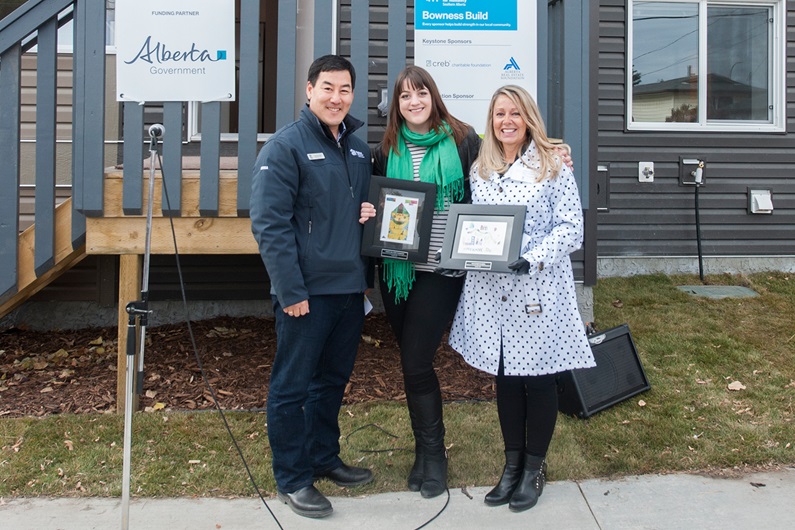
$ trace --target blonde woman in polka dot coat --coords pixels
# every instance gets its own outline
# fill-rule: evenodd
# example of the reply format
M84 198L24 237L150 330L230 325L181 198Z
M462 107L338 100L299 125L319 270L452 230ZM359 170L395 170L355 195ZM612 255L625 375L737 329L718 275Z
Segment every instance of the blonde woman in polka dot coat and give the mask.
M471 366L496 375L497 406L505 447L506 463L500 482L485 497L486 504L494 506L509 504L511 511L523 511L535 505L545 483L546 455L557 418L557 398L556 373L595 365L578 309L571 263L569 255L581 246L583 234L582 211L575 179L570 169L564 165L546 135L539 111L531 96L521 87L509 85L497 90L490 103L484 140L470 175L472 202L476 204L526 205L520 258L510 264L513 273L468 272L450 335L450 343Z

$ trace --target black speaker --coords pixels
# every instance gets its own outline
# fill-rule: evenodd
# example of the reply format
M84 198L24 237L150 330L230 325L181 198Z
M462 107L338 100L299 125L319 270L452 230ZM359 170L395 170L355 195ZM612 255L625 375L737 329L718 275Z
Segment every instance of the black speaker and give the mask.
M571 370L562 373L558 376L559 410L563 413L585 418L651 388L643 369L627 324L587 336L596 362L596 367Z

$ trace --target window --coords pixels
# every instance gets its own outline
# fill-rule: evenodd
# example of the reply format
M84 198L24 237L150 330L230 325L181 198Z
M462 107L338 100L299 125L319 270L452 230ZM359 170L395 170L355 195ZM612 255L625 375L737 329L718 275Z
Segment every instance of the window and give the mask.
M676 0L660 1L632 0L629 7L627 88L628 128L634 130L784 131L785 117L785 54L784 43L785 27L784 2L780 0L757 1L753 0Z

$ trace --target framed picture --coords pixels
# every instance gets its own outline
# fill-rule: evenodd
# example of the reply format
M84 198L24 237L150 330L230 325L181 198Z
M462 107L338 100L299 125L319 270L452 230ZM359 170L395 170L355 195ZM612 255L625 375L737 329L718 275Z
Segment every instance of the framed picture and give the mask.
M511 272L506 265L519 258L526 208L524 206L467 204L452 204L450 210L443 242L440 267L448 269L487 271L494 272Z
M371 179L368 201L376 207L376 217L367 221L364 226L362 248L363 255L425 263L428 257L433 211L436 199L436 184L374 176Z

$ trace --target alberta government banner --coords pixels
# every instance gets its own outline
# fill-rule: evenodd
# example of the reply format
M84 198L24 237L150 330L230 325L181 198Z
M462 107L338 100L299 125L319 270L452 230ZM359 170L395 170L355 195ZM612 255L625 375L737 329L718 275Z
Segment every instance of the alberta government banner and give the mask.
M415 64L428 70L436 81L448 110L455 116L473 126L478 133L483 134L489 100L496 89L509 83L523 86L535 99L537 90L537 0L415 0Z
M235 0L116 0L117 101L231 101L235 99Z

